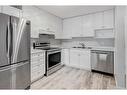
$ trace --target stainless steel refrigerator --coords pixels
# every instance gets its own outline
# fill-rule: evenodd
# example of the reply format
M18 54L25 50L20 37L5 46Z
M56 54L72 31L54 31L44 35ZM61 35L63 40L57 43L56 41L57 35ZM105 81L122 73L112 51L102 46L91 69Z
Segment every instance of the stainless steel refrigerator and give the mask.
M30 86L30 21L24 19L20 19L16 17L15 17L0 13L0 89L25 89Z

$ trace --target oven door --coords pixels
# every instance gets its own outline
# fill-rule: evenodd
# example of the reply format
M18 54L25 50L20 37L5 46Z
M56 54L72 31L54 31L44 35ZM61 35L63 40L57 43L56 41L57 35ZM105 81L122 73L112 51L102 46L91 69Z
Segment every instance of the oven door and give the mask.
M48 51L47 54L47 70L51 69L60 64L61 64L61 50L55 51L57 50L53 51Z

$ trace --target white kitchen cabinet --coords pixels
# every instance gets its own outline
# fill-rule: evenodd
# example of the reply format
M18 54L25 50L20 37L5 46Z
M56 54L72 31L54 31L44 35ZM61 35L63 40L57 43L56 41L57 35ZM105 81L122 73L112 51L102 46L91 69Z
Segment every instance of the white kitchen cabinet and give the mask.
M39 51L31 53L31 82L32 82L42 77L43 75L44 77L45 71L45 52L44 51L40 51L39 49Z
M80 37L83 29L82 24L82 17L73 17L75 18L64 19L63 22L63 35L62 33L63 37L63 38L67 38L76 37Z
M93 15L91 14L89 15L87 15L83 16L83 30L81 36L86 37L93 37L94 36L94 32L93 21Z
M52 33L52 32L56 32L57 26L56 22L57 18L57 17L52 15L51 17L51 15L47 15L47 20L45 24L46 24L46 26L44 30L45 30Z
M108 10L101 12L93 14L94 18L94 23L93 21L95 31L97 29L105 29L114 28L114 9L110 9L112 10Z
M19 9L9 6L2 6L2 13L13 16L18 17L22 17L22 11Z
M93 25L94 29L102 29L103 27L103 12L100 12L98 13L93 14L94 20L93 18L93 23L94 27Z
M62 19L57 17L55 23L56 21L56 28L55 35L55 39L61 39L62 37L62 33L63 29L62 31L63 28Z
M70 66L74 67L79 68L80 64L79 61L80 63L80 54L78 50L76 50L70 49Z
M61 60L62 58L62 64L67 65L71 64L70 63L70 50L68 49L62 49L62 55Z
M78 51L80 52L79 63L80 63L79 67L84 69L88 70L92 69L89 67L91 67L90 56L90 50L80 50L82 51Z
M63 33L66 39L69 35L69 37L78 37L82 36L83 27L82 22L83 17L81 15L80 17L76 17L63 20Z
M67 34L72 36L70 37L78 37L82 36L83 27L82 26L82 16L78 17L77 17L66 19L64 21L64 25L63 23L64 27L63 25L64 32L69 33Z
M95 38L114 38L115 36L114 30L112 29L99 29L101 30L96 30L95 33Z
M86 49L70 49L70 66L83 69L87 70L91 70L90 56L90 50Z
M114 26L114 10L107 10L109 11L104 11L104 28L113 28Z

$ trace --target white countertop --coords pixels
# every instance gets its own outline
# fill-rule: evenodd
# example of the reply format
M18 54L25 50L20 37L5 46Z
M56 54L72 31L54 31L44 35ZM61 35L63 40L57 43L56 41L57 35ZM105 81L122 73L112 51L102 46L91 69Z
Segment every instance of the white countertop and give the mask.
M113 47L92 47L92 49L86 49L89 50L98 50L111 51L115 51L115 48ZM60 47L63 49L80 49L82 48L78 48L66 47Z
M43 50L35 49L31 48L31 53L36 53L41 52L45 52L45 50Z
M113 47L92 47L92 50L98 50L111 51L115 51L115 48Z

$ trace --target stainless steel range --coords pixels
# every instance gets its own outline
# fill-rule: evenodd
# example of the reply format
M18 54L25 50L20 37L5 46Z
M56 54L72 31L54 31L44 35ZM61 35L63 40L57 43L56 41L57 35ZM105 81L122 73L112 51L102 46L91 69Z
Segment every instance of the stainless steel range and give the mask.
M46 70L45 68L46 72L45 70L45 75L47 76L53 73L58 70L62 67L61 62L61 49L57 47L50 47L50 43L34 43L33 46L35 49L40 49L45 50L46 55L45 53L46 56L45 57L46 62L45 63L46 68L45 66Z

